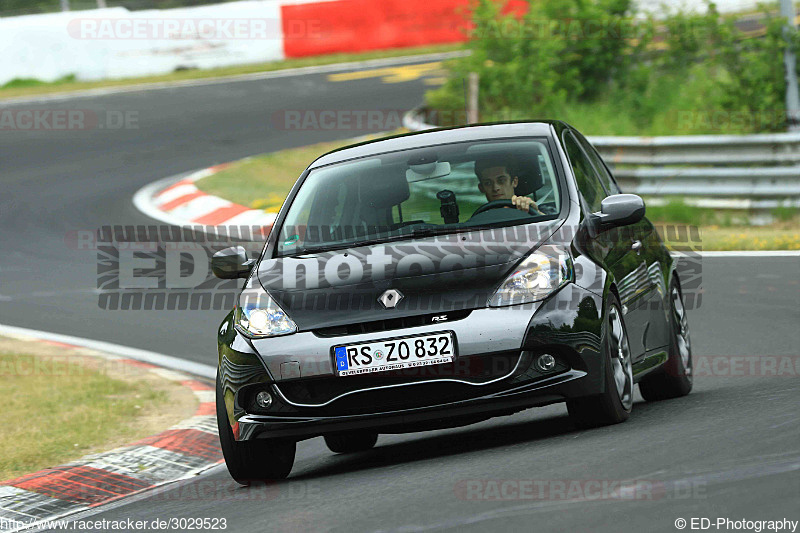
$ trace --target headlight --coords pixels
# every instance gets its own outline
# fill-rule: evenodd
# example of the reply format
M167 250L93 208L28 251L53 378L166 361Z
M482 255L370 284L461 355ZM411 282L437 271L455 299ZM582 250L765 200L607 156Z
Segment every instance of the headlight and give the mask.
M237 330L249 337L254 338L278 336L295 333L298 328L294 322L273 299L268 293L259 286L257 288L245 289L240 296L239 304L235 311L235 323ZM255 284L259 284L256 279Z
M498 289L490 300L489 305L495 307L535 302L543 299L572 279L572 258L567 249L561 246L545 245L533 252L515 268Z

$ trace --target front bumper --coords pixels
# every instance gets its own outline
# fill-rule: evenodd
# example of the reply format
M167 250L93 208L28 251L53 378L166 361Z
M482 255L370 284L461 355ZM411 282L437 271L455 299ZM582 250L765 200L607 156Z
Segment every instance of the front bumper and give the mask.
M360 430L370 430L379 433L401 433L450 427L471 423L498 415L509 414L524 409L565 401L569 396L568 389L575 388L571 383L586 376L586 372L574 370L550 378L542 382L468 400L426 407L367 414L331 416L299 416L295 417L246 414L238 419L238 440L285 437L308 438L329 433Z
M418 334L446 328L455 332L458 343L458 358L463 361L484 362L475 368L498 367L480 374L404 380L374 384L354 377L340 378L334 376L330 346L367 340L361 335L321 339L310 332L251 343L223 323L220 333L220 374L230 421L238 440L279 437L302 439L335 432L367 429L381 433L416 431L465 424L531 407L545 405L601 392L604 385L600 340L602 297L569 283L541 304L528 307L474 310L467 318L444 325L439 324L405 329L402 334ZM537 353L554 353L560 365L550 374L537 373L532 363ZM260 410L252 400L258 390L269 390L276 399L268 411ZM311 375L289 377L280 373L291 362L299 362ZM512 365L486 365L502 359L514 361Z

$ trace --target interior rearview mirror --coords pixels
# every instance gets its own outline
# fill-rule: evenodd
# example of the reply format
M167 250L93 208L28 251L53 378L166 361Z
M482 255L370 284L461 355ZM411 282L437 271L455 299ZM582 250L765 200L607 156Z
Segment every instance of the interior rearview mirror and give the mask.
M248 260L246 251L243 246L236 246L223 249L217 252L212 256L211 267L213 274L217 277L223 279L247 278L255 260Z

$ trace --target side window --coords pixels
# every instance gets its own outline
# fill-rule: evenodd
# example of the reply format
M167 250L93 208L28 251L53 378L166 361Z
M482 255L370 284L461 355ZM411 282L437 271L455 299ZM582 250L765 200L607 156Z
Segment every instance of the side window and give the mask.
M590 143L581 135L577 132L576 136L583 149L593 164L600 179L606 190L611 195L620 193L620 191L598 153Z
M601 202L606 195L606 193L597 177L594 169L591 163L571 133L564 134L564 145L568 154L570 161L576 180L578 189L592 212L600 211Z

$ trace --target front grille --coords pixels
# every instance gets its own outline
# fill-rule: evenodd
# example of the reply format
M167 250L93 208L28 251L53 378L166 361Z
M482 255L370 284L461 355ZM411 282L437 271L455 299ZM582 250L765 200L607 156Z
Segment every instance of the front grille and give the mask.
M433 324L440 324L444 325L450 322L463 319L469 316L472 310L465 310L461 311L455 311L412 316L335 326L317 329L312 331L316 336L326 338L359 334L371 333L415 327ZM442 315L448 318L444 321L434 321L434 317L441 317Z
M520 355L518 350L485 355L459 358L455 363L414 368L381 373L341 377L327 377L284 382L276 385L288 400L296 404L319 405L350 392L364 391L342 397L322 409L340 414L383 411L395 408L407 408L438 404L444 401L453 401L486 394L484 387L477 387L465 383L437 382L432 380L451 379L477 384L486 383L510 374L516 366ZM421 383L412 387L393 387L367 391L363 390L407 383Z
M499 388L497 384L484 387L477 387L461 383L445 382L438 383L424 383L408 387L378 389L362 393L346 396L321 409L329 415L355 415L406 409L419 408L466 400L494 392ZM485 390L492 387L495 389Z

